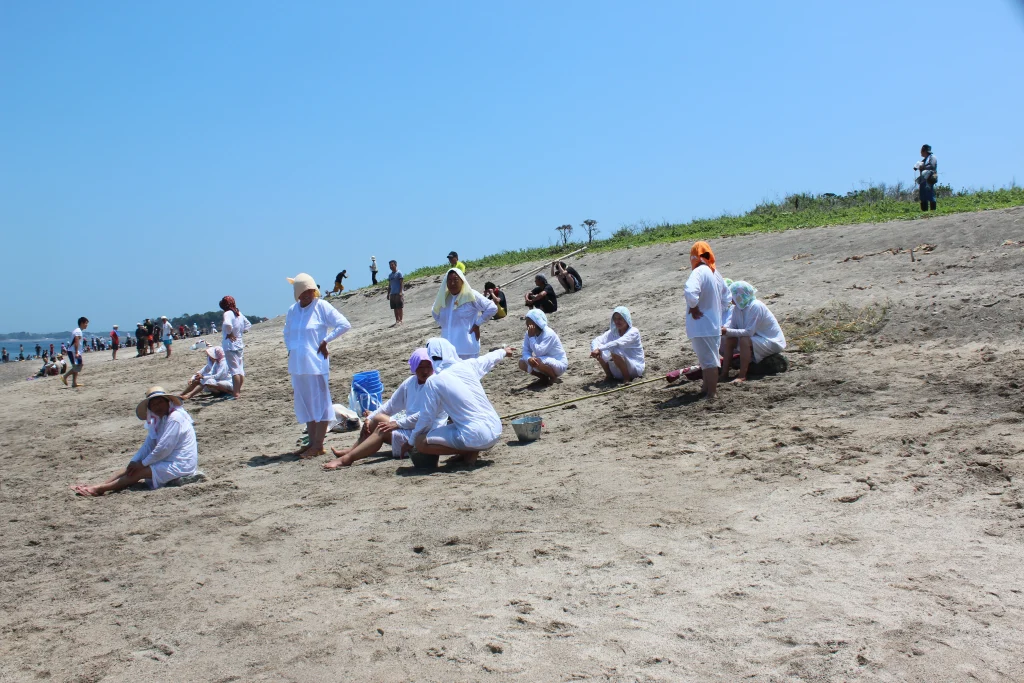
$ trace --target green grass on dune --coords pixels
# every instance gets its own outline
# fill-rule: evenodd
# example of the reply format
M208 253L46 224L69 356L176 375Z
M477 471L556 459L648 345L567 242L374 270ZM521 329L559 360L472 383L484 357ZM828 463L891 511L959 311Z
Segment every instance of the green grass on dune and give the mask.
M830 194L816 195L790 195L780 202L765 202L743 215L725 215L715 218L694 220L688 223L651 225L643 223L621 227L606 239L595 239L589 246L588 253L601 252L647 245L766 232L778 232L790 229L914 219L923 215L909 188L898 184L894 186L878 185L842 196ZM927 215L942 215L1012 207L1024 205L1024 189L1016 186L995 190L965 190L955 193L947 186L937 186L938 210ZM468 270L508 266L533 261L549 260L584 246L586 242L569 242L568 244L507 251L466 261ZM441 274L450 267L445 264L420 268L405 274L406 279Z

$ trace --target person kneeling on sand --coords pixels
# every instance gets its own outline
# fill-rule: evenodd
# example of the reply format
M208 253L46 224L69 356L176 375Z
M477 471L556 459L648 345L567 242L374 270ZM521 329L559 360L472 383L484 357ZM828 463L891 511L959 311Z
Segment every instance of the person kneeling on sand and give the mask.
M522 357L519 361L519 368L525 372L540 377L546 384L550 384L567 370L568 360L558 335L548 324L546 315L538 309L531 309L526 316L526 331L523 342Z
M324 464L324 469L329 470L350 465L379 451L385 442L390 444L393 458L405 458L412 445L411 438L413 429L417 424L423 406L426 382L434 373L433 366L425 348L415 349L409 360L411 376L401 383L387 402L366 418L357 443L350 449L331 449L337 458ZM447 425L448 415L442 411L435 420L433 427Z
M645 360L640 331L633 327L629 309L621 305L613 310L609 330L591 341L591 357L598 360L608 380L620 379L627 383L643 375L645 368Z
M757 290L746 281L735 281L730 286L731 297L735 305L730 321L721 327L725 358L730 360L738 344L740 356L740 372L733 382L742 382L746 380L752 357L754 363L760 363L763 359L779 353L787 347L785 337L775 317L764 303L756 299ZM728 363L722 365L719 381L726 381L728 377Z
M196 474L198 463L197 443L192 418L182 406L181 397L168 394L158 385L147 390L146 397L136 407L136 416L145 422L148 433L144 443L130 461L127 467L102 484L92 485L78 484L71 488L78 494L85 496L100 496L108 492L121 490L145 479L153 490L178 479Z
M416 451L428 455L456 455L447 463L460 462L471 465L475 463L480 452L492 448L501 439L502 427L500 419L487 397L479 380L505 357L514 353L513 347L498 349L478 358L460 360L454 345L442 338L433 338L427 341L427 348L435 373L426 382L423 406L412 435ZM450 423L439 427L435 426L445 412L450 418Z
M232 375L225 359L225 353L221 347L217 346L206 349L208 359L207 363L203 368L193 375L181 397L184 401L192 398L201 391L215 395L232 394L233 390Z

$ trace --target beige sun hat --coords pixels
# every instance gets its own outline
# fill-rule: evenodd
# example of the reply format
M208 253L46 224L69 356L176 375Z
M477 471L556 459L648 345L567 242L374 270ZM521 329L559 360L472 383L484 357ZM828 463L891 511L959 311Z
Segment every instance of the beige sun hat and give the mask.
M148 406L150 400L157 397L163 397L177 406L182 406L182 400L180 396L168 394L161 386L157 385L149 388L146 393L146 398L141 401L137 406L135 411L137 416L140 420L146 420L147 416Z
M287 278L288 282L293 285L295 301L298 301L301 294L308 290L313 290L316 292L315 296L319 297L319 293L314 279L309 275L305 273L300 273L293 278Z

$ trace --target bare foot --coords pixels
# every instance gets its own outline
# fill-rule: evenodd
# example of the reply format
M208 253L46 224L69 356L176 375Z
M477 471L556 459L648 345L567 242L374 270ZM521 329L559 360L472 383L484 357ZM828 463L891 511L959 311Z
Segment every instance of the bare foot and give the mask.
M738 376L732 380L733 385L734 384L739 384L744 382L747 381L747 378Z
M103 494L95 492L95 487L90 486L82 484L80 484L73 487L72 488L76 494L86 497L97 497Z
M327 454L325 448L317 448L309 447L298 456L301 459L309 459Z
M460 464L471 466L476 464L479 452L472 452L453 456L445 461L445 465Z
M346 455L327 462L322 465L324 470L333 470L351 466L352 463Z
M340 458L348 454L352 449L348 448L339 449L331 447L331 451L336 457Z
M60 378L61 380L65 386L68 386L68 381L66 376L62 375L61 376Z

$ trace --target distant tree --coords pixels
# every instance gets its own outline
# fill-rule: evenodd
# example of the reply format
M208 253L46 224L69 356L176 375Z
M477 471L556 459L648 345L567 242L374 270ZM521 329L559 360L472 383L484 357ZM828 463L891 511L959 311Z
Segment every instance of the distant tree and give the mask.
M563 246L567 246L570 237L573 231L573 226L569 224L565 224L555 228L559 232L562 240Z
M582 228L587 232L588 244L592 243L594 236L601 232L596 227L598 221L591 219L585 219L581 225Z

